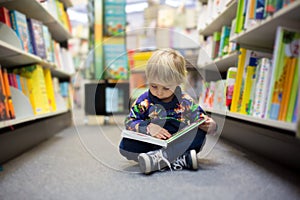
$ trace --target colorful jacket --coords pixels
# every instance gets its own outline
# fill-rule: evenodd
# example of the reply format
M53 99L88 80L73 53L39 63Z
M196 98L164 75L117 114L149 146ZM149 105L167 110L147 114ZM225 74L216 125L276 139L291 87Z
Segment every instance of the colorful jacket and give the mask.
M146 127L150 122L159 125L167 130L172 134L184 127L195 121L200 119L201 115L205 114L205 112L199 105L195 103L189 95L182 92L180 87L177 87L174 93L174 97L171 102L166 103L161 101L161 100L151 94L149 90L144 93L136 99L131 108L129 115L126 117L125 122L126 129L143 133L147 133Z

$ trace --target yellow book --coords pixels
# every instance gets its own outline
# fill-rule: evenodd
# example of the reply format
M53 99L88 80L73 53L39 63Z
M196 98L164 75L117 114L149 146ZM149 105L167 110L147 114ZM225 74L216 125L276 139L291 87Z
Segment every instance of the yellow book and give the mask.
M33 65L31 66L23 67L22 70L21 75L22 75L28 78L27 83L29 94L30 101L32 105L33 109L35 115L48 113L50 110L47 95L45 81L44 77L43 68L39 65Z
M281 106L280 107L278 120L285 121L287 115L289 103L291 96L293 82L295 71L297 58L286 58L286 62L284 68L284 77L285 81L284 82L284 86L282 96Z
M236 80L234 87L233 95L232 99L232 103L230 109L231 112L238 112L238 105L239 101L240 93L242 82L244 70L245 58L246 58L247 50L243 48L240 49L240 54L238 58L238 67L237 71Z
M242 100L241 104L241 108L240 113L244 114L248 114L248 110L250 109L251 103L250 95L252 90L253 82L253 76L255 76L256 68L255 66L248 66L247 68L245 84L243 92Z
M46 87L48 101L49 103L51 113L52 112L56 111L56 104L54 91L52 79L51 70L49 69L44 69L43 72L44 70L44 75Z

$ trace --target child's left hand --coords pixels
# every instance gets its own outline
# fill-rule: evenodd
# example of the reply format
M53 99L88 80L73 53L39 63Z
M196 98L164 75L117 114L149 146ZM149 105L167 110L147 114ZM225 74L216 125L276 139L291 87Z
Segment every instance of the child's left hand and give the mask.
M212 133L216 131L217 127L217 126L216 122L212 119L213 118L207 117L207 119L203 124L199 125L199 128L208 133Z

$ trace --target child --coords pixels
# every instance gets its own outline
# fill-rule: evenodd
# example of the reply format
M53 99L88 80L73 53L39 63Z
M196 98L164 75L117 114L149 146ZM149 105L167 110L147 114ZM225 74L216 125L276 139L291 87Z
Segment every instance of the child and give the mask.
M149 85L149 90L137 98L132 107L129 114L125 120L126 129L150 135L160 139L167 139L179 130L191 123L199 119L205 113L200 106L194 103L191 97L183 93L179 85L185 81L186 74L185 67L185 59L177 51L168 48L155 51L148 61L146 71L146 75ZM198 129L181 137L168 145L166 149L159 146L126 138L122 139L119 146L121 154L128 159L138 161L142 172L146 174L162 169L167 166L174 170L180 170L184 168L194 170L198 169L197 155L204 143L205 139L206 133L216 129L216 122L211 118L207 116L208 120L205 123L201 124Z

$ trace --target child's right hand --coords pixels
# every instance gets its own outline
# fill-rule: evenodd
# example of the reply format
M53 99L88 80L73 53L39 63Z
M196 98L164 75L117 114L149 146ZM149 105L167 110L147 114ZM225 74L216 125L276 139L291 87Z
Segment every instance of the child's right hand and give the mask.
M165 140L171 137L172 136L167 130L163 128L158 125L151 123L147 126L147 132L153 137Z

